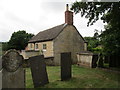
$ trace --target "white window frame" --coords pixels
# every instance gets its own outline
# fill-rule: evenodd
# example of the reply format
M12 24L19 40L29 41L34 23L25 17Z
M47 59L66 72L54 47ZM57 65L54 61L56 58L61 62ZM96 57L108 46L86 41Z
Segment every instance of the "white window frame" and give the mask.
M39 49L39 48L38 44L35 44L35 49Z
M46 51L47 48L47 44L44 44L42 46L43 51ZM46 47L44 48L44 47ZM45 45L45 46L44 46Z

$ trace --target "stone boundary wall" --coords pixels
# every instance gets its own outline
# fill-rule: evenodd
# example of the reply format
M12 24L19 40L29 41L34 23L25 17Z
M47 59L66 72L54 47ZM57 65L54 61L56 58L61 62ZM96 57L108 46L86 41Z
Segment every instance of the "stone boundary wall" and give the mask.
M22 50L21 53L21 54L24 58L25 59L29 59L29 57L31 57L35 56L40 55L40 52L38 51L30 50L24 51L26 50Z
M24 58L26 61L27 66L29 67L29 58L32 57L40 55L40 52L38 51L31 50L25 51L27 50L22 50L22 52L20 53ZM50 66L54 66L54 60L53 62L54 58L53 56L49 57L44 57L46 65Z
M54 57L44 57L46 65L51 66L55 66L54 63Z

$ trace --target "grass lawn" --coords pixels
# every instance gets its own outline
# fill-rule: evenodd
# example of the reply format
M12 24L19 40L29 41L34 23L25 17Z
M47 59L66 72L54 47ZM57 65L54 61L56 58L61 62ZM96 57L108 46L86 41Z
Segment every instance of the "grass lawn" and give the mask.
M72 68L72 78L70 80L66 81L61 81L60 78L60 67L58 66L47 66L47 71L49 80L49 84L46 84L45 86L39 87L42 88L120 88L120 72L119 74L115 72L105 71L107 70L102 70L98 68L92 68L94 69L79 67L75 65L73 65ZM33 84L30 70L28 67L26 70L26 88L33 88Z

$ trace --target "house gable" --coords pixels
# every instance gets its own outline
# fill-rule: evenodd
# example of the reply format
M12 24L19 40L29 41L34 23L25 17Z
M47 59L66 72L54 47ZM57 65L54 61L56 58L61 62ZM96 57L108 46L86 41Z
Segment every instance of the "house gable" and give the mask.
M54 48L54 49L55 61L56 59L55 63L59 65L60 64L60 60L57 59L60 59L60 53L65 52L72 52L72 55L73 63L76 63L77 61L76 53L81 52L79 51L84 51L84 46L85 40L84 39L80 34L75 27L76 26L71 25L67 25L59 35L53 40L54 42L53 46Z

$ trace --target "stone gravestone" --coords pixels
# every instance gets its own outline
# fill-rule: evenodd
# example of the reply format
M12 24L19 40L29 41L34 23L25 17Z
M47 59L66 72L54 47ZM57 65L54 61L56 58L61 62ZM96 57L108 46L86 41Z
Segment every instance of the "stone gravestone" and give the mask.
M67 80L71 78L71 63L72 65L71 57L71 53L69 52L65 53L61 53L61 80L64 81L62 80Z
M10 50L8 51L3 55L2 60L2 69L3 67L2 74L2 88L25 88L25 70L22 68L23 58L16 50Z
M99 54L93 54L92 63L92 68L96 68L97 67L98 55Z
M103 68L104 66L103 67L104 62L103 64L103 58L102 54L99 54L98 65L98 67Z
M47 74L45 60L43 55L39 55L39 56L30 57L29 61L30 59L30 66L32 75L33 83L35 88L38 87L42 86L50 82L48 80L48 75Z

